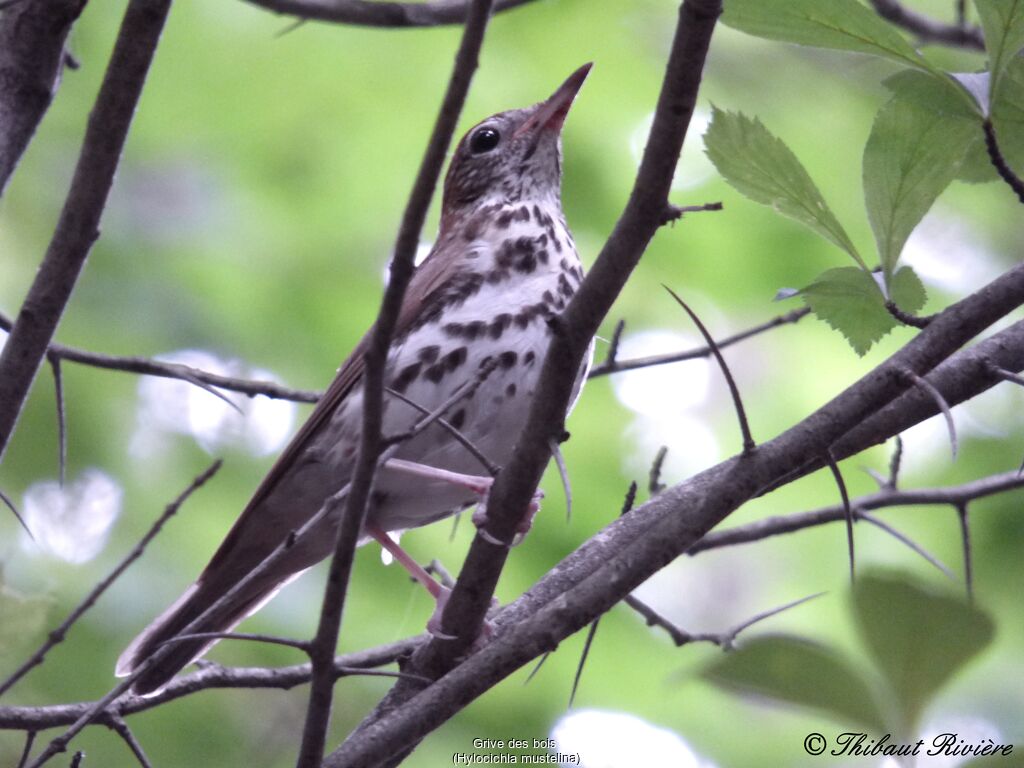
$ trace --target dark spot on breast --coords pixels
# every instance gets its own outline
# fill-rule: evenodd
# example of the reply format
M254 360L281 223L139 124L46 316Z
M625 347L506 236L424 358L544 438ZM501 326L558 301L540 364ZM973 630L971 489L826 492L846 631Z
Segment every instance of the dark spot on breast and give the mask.
M554 230L550 228L549 232L554 246L557 253L561 253L563 249L562 243L558 237L554 234Z
M488 283L494 285L508 279L511 273L506 269L496 269L490 271L487 275L486 279Z
M429 365L433 363L437 360L440 350L439 346L435 345L431 345L422 348L418 351L417 356L420 361Z
M518 209L516 216L516 220L523 222L528 222L530 219L530 211L528 206L524 205Z
M505 211L498 216L495 223L498 228L502 229L506 229L510 226L513 216L512 212L508 211Z
M467 348L463 346L451 351L442 358L441 362L447 372L453 371L465 362L467 358Z
M463 325L458 323L448 323L442 326L442 330L448 337L457 337L462 335L463 331ZM433 362L432 360L427 362Z
M570 267L568 260L564 257L560 259L559 266L562 271L569 271Z
M421 368L421 362L416 362L405 367L393 381L390 387L403 394L410 384L416 379L420 372Z
M536 256L539 262L546 265L548 263L549 257L548 251L545 249L541 249L537 251ZM546 236L541 235L545 238Z
M449 424L456 429L461 429L465 422L466 414L466 410L463 408L455 412L448 420Z
M472 272L459 272L454 274L437 289L426 297L420 316L410 327L410 332L432 322L436 322L444 310L450 307L460 305L479 291L485 280L483 274Z
M499 354L498 360L501 367L508 369L515 365L518 358L517 352L512 351L507 351Z
M559 275L558 286L560 293L567 298L571 298L574 293L574 289L570 284L564 273Z
M424 375L426 379L436 384L436 383L440 382L444 375L445 371L444 363L442 361L431 366L425 370Z
M526 366L532 366L535 361L535 354L532 350L525 353L523 360L523 364Z
M532 272L536 269L537 263L535 252L536 248L534 238L523 236L513 239L509 239L502 242L495 255L495 263L499 268L512 269L525 274Z
M505 393L507 397L514 397L516 394L517 388L515 383L509 383L506 388Z
M493 357L490 355L486 355L480 362L478 368L482 370L483 369L491 365L493 361Z
M483 321L476 320L466 324L463 329L463 335L467 340L472 340L480 336L485 332L487 325L488 324Z
M512 318L511 314L503 313L497 316L491 323L489 329L489 335L494 339L498 339L504 332L507 327L511 324Z

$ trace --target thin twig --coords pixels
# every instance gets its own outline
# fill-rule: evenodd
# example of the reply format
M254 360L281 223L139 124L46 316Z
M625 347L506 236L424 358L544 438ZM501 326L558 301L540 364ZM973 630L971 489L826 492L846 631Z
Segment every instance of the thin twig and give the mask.
M587 377L591 379L610 374L684 361L709 357L713 354L710 346L705 346L680 352L621 361L610 363L606 361L592 368ZM746 330L717 341L718 348L722 349L744 340L781 326L795 323L810 314L810 308L801 307Z
M35 541L34 535L26 523L12 499L1 490L0 491L0 501L11 511L22 528L30 538L31 540Z
M706 327L693 310L668 286L663 286L673 298L686 312L697 327L704 338L725 378L728 385L741 431L742 437L742 454L747 455L756 450L756 444L752 437L745 411L739 391L731 372L720 351Z
M983 123L986 146L990 160L1000 176L1010 187L1020 202L1024 204L1024 181L1013 170L1007 162L999 147L993 123L990 118L986 118Z
M465 27L442 104L402 219L390 268L390 276L364 359L362 424L359 451L354 465L350 491L336 538L317 628L310 650L313 673L297 768L315 768L322 764L335 680L331 670L345 602L345 591L351 571L356 546L362 531L380 448L386 359L406 289L414 269L414 258L423 224L474 73L493 4L491 0L472 0L465 17Z
M139 356L118 356L92 352L54 342L48 346L47 353L62 360L107 370L181 380L198 386L199 382L220 389L237 392L252 397L260 395L273 399L282 399L297 402L316 403L323 392L286 387L273 382L225 376L178 363L166 362ZM0 329L9 331L13 325L12 321L0 312Z
M658 449L649 471L648 482L648 492L651 497L658 495L666 488L665 484L661 482L661 478L664 462L667 456L668 450L667 446L663 445Z
M85 753L82 751L76 751L70 763L69 768L80 768L82 763L84 759Z
M619 319L616 324L611 337L604 363L607 366L614 366L616 362L619 348L622 336L626 323L625 319Z
M879 15L894 24L918 36L923 42L936 43L966 48L980 51L984 49L984 40L980 29L976 27L968 27L961 22L955 25L945 24L906 8L897 0L870 0L871 4Z
M968 503L965 501L954 506L957 510L961 533L964 568L966 592L968 601L973 602L974 597L973 578L973 564L968 509Z
M110 712L124 716L150 710L172 701L204 691L216 689L273 689L286 690L309 682L311 666L308 662L302 664L268 668L224 667L214 664L204 664L198 671L177 677L158 693L144 697L127 694L102 709L94 718L101 722ZM31 732L48 728L70 725L95 707L95 701L38 707L0 707L0 729L16 729ZM392 663L406 655L425 640L426 634L335 658L334 671L338 678L364 674L374 668Z
M17 768L24 768L31 752L32 747L38 731L33 730L29 730L26 734L24 746L18 763L17 764Z
M904 311L892 300L885 301L885 308L891 316L901 323L905 325L920 329L927 327L930 322L934 319L935 315L920 317Z
M111 715L108 719L108 725L113 730L124 740L142 768L152 768L152 765L146 755L141 745L123 718L118 715Z
M841 472L831 451L826 451L826 458L827 464L839 489L846 522L846 528L848 548L849 569L851 584L855 579L855 555L853 526L854 516L846 486Z
M53 647L61 642L71 627L100 597L129 566L143 554L147 546L160 531L169 519L174 516L190 495L207 482L221 467L222 461L218 460L193 480L185 490L169 504L138 543L105 578L100 581L57 628L51 631L40 648L0 685L0 697L6 692L28 672L43 662L46 655Z
M958 442L955 424L949 404L938 389L926 379L908 370L904 372L908 379L925 392L932 398L940 410L945 420L949 436L953 461L957 458L958 448Z
M901 467L903 452L903 442L901 436L897 435L895 439L893 452L889 464L889 471L888 488L894 491L898 489L898 480Z
M59 444L58 449L59 485L63 488L66 480L67 446L66 413L62 371L59 357L48 353L47 358L50 365L54 381L56 413L57 417L58 437Z
M892 526L868 512L861 510L856 510L856 517L862 519L884 531L919 555L950 579L955 579L955 575L944 563L915 541Z
M241 633L225 631L226 632L202 632L177 635L165 641L160 645L168 645L186 641L196 640L227 639L249 641L290 647L308 653L309 641L255 633Z
M956 506L978 499L1024 487L1024 478L1014 470L955 486L910 490L884 490L854 499L850 506L857 512L902 506ZM755 542L777 535L786 534L811 527L845 519L846 511L843 505L833 505L815 510L787 515L768 517L749 524L708 532L687 551L692 556L706 550Z
M719 211L723 210L723 202L714 202L698 205L678 206L671 204L667 204L662 214L661 221L662 225L674 223L683 217L687 213L702 212Z
M69 192L48 248L0 356L0 459L6 449L19 415L91 248L98 236L99 224L133 115L170 6L170 0L133 0L129 4L94 106L91 112Z

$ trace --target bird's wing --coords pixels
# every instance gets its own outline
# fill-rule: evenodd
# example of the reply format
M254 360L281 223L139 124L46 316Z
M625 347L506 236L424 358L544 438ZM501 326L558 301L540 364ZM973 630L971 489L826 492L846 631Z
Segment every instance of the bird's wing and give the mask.
M334 379L308 418L265 477L203 572L200 581L215 571L222 562L228 559L245 532L252 532L249 526L259 524L259 505L267 498L307 448L312 438L329 420L337 407L361 381L365 365L365 355L370 343L372 328L363 337L340 367ZM410 329L424 307L431 304L439 294L443 294L446 284L462 265L462 259L435 258L441 244L440 239L431 254L416 270L406 291L393 337L397 338ZM304 520L295 520L295 528L300 527Z

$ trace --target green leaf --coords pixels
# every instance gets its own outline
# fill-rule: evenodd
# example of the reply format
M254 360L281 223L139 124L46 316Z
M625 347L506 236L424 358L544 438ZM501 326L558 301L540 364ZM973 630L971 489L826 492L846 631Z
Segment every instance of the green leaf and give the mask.
M884 719L867 683L842 656L826 646L793 636L761 636L745 644L737 650L719 657L700 673L703 678L724 689L766 697L815 709L835 718L841 723L853 723L873 730L886 731Z
M991 117L1000 151L1008 163L1019 175L1024 174L1024 59L1017 57L1007 68L1000 88L992 104Z
M974 97L955 79L947 75L938 77L913 69L899 71L882 82L896 97L923 109L940 115L970 119L977 119L983 116L983 110Z
M853 590L853 605L860 634L891 685L902 713L905 734L915 733L922 712L936 692L973 657L990 643L994 634L994 624L987 614L958 596L941 594L913 581L907 574L876 574L860 576Z
M843 228L825 202L820 192L797 158L784 143L769 132L758 119L751 119L740 113L725 112L713 107L712 121L704 137L706 153L727 182L746 196L804 224L851 255L862 267L866 266Z
M864 151L863 164L864 192L869 219L873 228L887 284L907 238L938 196L956 176L964 160L966 152L979 129L977 121L927 110L913 102L896 96L878 112Z
M858 355L864 355L874 343L895 327L896 322L886 309L884 296L872 275L854 267L828 269L802 291L805 302L818 317L843 334ZM890 286L893 301L906 312L913 313L923 307L926 297L924 286L910 267L901 267L894 276Z
M929 72L937 72L892 26L856 0L726 0L722 23L749 34L780 41L825 48L854 51L884 57Z
M991 74L990 91L991 101L995 100L1004 72L1010 61L1024 45L1024 0L975 0L982 27L989 56L989 70Z

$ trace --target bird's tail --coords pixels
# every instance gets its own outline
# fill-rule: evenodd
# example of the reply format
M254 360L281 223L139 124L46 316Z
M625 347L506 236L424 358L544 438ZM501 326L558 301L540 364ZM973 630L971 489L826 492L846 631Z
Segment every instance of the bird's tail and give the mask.
M239 623L257 611L288 583L301 575L301 570L271 584L254 584L247 590L243 590L232 603L188 629L187 633L182 632L210 608L226 591L212 588L201 580L189 587L176 601L133 640L118 659L115 670L117 677L129 677L159 650L180 635L230 631ZM172 642L162 658L143 672L132 684L131 691L138 695L156 695L182 669L205 654L219 639L215 638L185 640Z

